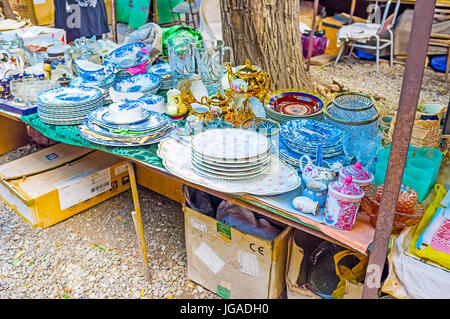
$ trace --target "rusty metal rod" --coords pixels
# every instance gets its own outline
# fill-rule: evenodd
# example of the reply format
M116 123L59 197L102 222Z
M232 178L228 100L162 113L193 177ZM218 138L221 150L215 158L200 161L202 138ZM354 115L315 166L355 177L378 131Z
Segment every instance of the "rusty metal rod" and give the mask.
M348 22L349 25L352 24L353 20L353 18L356 6L356 0L352 0L350 11L350 14Z
M316 27L316 17L318 9L318 6L319 0L314 0L314 5L313 12L312 23L309 41L308 55L307 62L306 71L309 72L311 60L312 51L314 40L314 35Z
M422 83L427 52L431 31L436 0L417 0L415 5L407 58L394 131L390 155L387 168L383 194L381 199L378 217L363 290L362 298L377 299L382 273L385 262L397 204L402 179L410 141Z
M118 41L118 36L117 25L116 6L116 2L115 0L111 0L111 20L113 36L113 40L116 44Z

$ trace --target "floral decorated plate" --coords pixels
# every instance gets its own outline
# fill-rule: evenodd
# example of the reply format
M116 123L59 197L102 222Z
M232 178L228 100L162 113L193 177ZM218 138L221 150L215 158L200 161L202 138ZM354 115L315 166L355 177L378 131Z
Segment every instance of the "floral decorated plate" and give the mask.
M41 93L37 96L37 102L41 104L61 106L74 105L78 105L88 103L94 100L102 98L102 91L96 88L84 86L76 87L72 87L60 87L48 90Z
M335 146L342 142L343 135L342 131L330 125L320 121L310 120L295 120L284 123L281 127L280 134L289 148L299 153L302 153L301 148L302 146L311 147L316 147L320 144L322 144L324 148Z
M136 124L144 121L148 119L151 114L148 110L144 109L141 105L145 103L138 101L120 101L122 102L114 103L108 106L108 110L102 115L102 119L106 122L111 124L120 125L127 125ZM137 116L129 119L124 119L122 113L128 111L137 111Z
M265 103L271 111L288 116L292 116L296 117L313 115L323 111L323 108L326 102L324 98L319 95L312 92L290 89L285 90L281 90L273 92L266 97Z
M176 123L169 123L161 128L157 130L151 131L136 132L132 132L125 130L118 131L105 128L93 122L88 119L86 119L83 124L88 129L97 134L107 137L121 139L126 139L132 137L153 136L157 136L166 133L170 130L171 132L172 126Z
M103 107L93 111L88 114L88 119L97 124L106 128L116 130L118 131L125 130L133 132L152 131L157 130L169 123L172 123L172 121L168 116L152 111L146 111L150 113L150 115L146 120L135 124L125 125L119 125L106 122L103 118L104 114L109 111L109 107Z
M134 42L129 44L122 46L112 51L107 59L107 61L111 63L118 68L130 68L140 64L148 60L150 55L140 51L145 48L145 44L141 42Z
M151 66L150 69L151 72L159 75L162 76L166 75L171 74L171 71L170 64L166 62L162 62L164 63L158 63Z
M209 177L203 174L196 172L191 163L191 149L178 140L171 138L166 138L160 142L157 154L162 158L165 168L171 173L195 184L214 189L221 192L233 194L249 194L257 196L273 196L285 193L294 190L300 186L301 180L296 170L283 162L273 155L269 166L261 173L257 176L241 180L226 180Z
M125 93L146 92L151 91L156 89L160 86L161 82L161 76L157 74L153 73L145 73L133 75L129 77L121 79L116 82L114 86L114 90L121 93Z
M196 159L197 161L201 162L206 166L219 170L225 169L234 170L244 170L256 167L269 160L270 156L270 152L267 153L260 157L256 157L254 160L250 161L226 160L222 161L215 158L211 158L204 155L199 154L192 150L192 157Z
M114 74L107 76L103 81L101 81L95 82L86 80L81 77L76 77L71 80L69 84L71 86L76 86L74 87L81 86L94 86L102 88L107 87L113 84L115 80L115 78Z
M171 125L168 130L163 133L159 134L156 136L141 144L134 143L118 140L120 139L111 139L105 138L101 139L86 133L82 131L80 126L79 132L80 136L85 139L93 143L107 146L118 147L132 147L148 145L154 144L159 142L164 139L170 134L176 130L176 125Z
M268 163L257 170L250 172L235 172L235 174L231 174L225 173L220 172L203 167L199 164L193 161L190 163L192 164L192 168L198 173L205 176L210 177L217 179L230 180L247 180L247 179L255 177L259 175L265 170L268 165Z

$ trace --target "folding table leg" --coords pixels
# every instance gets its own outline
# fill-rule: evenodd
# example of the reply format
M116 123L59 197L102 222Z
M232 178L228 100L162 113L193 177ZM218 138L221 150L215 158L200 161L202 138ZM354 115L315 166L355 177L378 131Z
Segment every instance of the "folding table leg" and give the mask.
M449 44L447 55L447 60L445 72L445 83L448 83L448 77L450 65L450 46Z
M133 162L127 162L128 169L130 180L130 182L135 210L132 214L134 224L140 249L141 260L143 265L144 276L147 281L150 281L151 279L150 271L148 263L148 258L142 220L136 181L134 166Z

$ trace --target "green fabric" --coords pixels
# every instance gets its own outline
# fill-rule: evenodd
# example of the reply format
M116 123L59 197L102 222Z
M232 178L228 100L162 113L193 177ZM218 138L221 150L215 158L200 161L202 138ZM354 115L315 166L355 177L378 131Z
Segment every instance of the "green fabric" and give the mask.
M143 25L147 23L147 19L149 11L150 0L133 0L132 3L132 8L131 8L129 21L128 23L130 28L135 29L137 29Z
M203 39L202 35L197 29L187 26L179 25L175 25L169 28L162 28L163 34L162 40L163 44L163 55L167 56L168 54L168 49L166 44L166 40L173 37L184 36L189 37L193 37L198 41Z
M170 6L169 1L165 0L159 0L158 2L157 0L158 21L160 25L169 23L173 22L173 19ZM178 4L183 2L185 0L171 0L171 3L173 7L177 6Z
M40 119L37 113L21 117L22 120L37 130L50 139L68 144L96 149L108 152L114 154L131 158L159 167L164 168L161 160L156 153L158 148L158 144L153 144L148 146L134 147L114 147L101 145L92 143L86 140L79 135L77 125L63 126L51 125L43 123Z
M131 0L116 0L116 6L115 4L116 10L116 18L118 22L124 23L128 23L130 18L131 6L130 7Z

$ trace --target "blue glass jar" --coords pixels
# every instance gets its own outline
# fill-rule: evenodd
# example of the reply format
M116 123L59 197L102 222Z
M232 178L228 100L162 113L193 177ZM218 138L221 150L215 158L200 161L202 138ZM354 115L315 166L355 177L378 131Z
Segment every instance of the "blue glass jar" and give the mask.
M326 122L342 130L343 134L343 143L345 155L354 157L365 166L371 162L376 157L376 151L380 143L380 137L378 133L378 119L380 114L374 103L373 98L367 94L355 92L340 93L324 108L325 122Z

